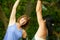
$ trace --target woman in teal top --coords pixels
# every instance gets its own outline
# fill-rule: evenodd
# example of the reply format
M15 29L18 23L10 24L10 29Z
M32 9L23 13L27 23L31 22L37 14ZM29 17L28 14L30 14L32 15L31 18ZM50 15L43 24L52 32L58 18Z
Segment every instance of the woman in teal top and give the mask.
M26 15L24 15L18 18L16 23L16 15L15 17L16 13L16 9L18 5L20 0L16 0L16 1L12 9L12 12L11 13L9 22L8 27L6 33L4 37L4 40L18 40L22 38L25 40L26 40L27 35L26 31L21 27L27 24L29 20L29 17Z

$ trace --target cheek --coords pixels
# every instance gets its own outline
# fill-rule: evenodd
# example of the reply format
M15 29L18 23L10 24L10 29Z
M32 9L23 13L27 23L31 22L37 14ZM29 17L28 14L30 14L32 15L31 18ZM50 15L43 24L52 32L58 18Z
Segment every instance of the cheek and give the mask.
M28 22L24 20L22 20L24 21L20 20L20 24L26 24Z
M22 22L24 21L20 21L20 24L24 23Z
M23 22L21 19L19 23L22 24Z

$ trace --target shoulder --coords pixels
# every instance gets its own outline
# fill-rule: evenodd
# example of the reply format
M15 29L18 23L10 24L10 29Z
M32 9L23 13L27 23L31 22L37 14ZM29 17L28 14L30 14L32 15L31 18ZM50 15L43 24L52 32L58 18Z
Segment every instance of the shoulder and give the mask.
M9 27L16 26L16 22L15 24L9 25L7 26Z
M14 25L8 26L7 31L14 31L16 27L16 24L12 24Z

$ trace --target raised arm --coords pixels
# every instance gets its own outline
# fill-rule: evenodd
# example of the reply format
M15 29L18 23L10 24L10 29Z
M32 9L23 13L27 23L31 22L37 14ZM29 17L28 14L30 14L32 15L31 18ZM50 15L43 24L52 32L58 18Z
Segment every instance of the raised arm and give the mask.
M39 25L39 27L36 33L36 37L42 38L46 38L47 34L47 30L45 24L45 23L42 17L42 7L41 0L38 0L37 3L36 10L38 23Z
M16 0L16 1L12 9L11 15L10 16L9 25L7 26L10 26L16 23L16 15L15 17L16 13L16 9L18 5L20 0Z
M42 5L40 0L37 1L36 10L37 16L38 24L40 25L43 20L42 15Z

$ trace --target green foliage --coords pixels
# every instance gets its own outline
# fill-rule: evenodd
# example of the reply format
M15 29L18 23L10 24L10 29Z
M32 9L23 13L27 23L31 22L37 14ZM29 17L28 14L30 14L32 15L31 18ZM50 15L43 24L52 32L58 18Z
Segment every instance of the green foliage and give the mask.
M0 40L2 40L4 38L5 30L4 32L4 27L2 21L0 19Z

